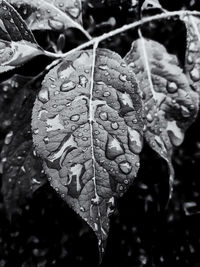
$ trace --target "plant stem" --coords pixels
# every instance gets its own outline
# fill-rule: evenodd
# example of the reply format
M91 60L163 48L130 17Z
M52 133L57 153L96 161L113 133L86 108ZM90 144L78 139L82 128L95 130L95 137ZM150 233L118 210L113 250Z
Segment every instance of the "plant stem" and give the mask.
M63 58L75 52L86 48L90 46L105 40L123 32L136 28L144 24L148 23L152 21L158 20L165 19L176 16L193 15L195 15L200 16L200 12L198 11L188 11L184 10L182 11L176 11L168 12L152 16L148 17L132 23L128 24L109 32L97 37L95 37L87 42L65 53L61 54L56 54L46 51L45 52L46 55L53 58Z

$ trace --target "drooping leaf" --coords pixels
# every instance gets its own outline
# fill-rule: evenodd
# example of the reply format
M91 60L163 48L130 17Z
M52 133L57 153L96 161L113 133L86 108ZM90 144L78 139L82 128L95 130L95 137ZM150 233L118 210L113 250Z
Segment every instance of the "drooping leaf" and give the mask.
M14 121L10 132L6 136L1 154L1 161L3 165L2 182L2 192L4 199L5 206L8 214L10 218L15 213L20 213L22 205L26 203L27 198L30 198L36 190L44 184L46 180L42 166L41 160L37 158L35 153L33 149L33 145L31 131L31 108L35 99L35 92L29 88L24 88L19 94L18 101L19 109Z
M185 71L189 80L190 84L195 91L200 95L200 18L196 16L186 15L188 16L182 16L182 19L186 26L187 32L187 43L185 61Z
M112 51L99 49L95 56L91 50L78 52L67 58L48 73L44 81L33 109L32 122L33 139L37 153L44 159L44 167L52 186L61 196L91 227L98 237L101 254L103 251L109 228L109 222L108 217L112 210L115 198L123 195L136 176L139 168L139 154L142 148L142 131L143 127L141 102L135 77L132 71L128 69L124 61Z
M3 0L0 0L0 73L13 69L21 65L35 56L43 54L43 50L39 46L35 40L33 35L23 20L13 7Z
M82 26L82 11L81 0L31 0L33 1L25 0L8 0L9 3L14 6L14 7L21 15L26 22L30 29L35 30L52 30L62 32L69 28L76 28L87 34L84 30Z
M0 120L1 122L0 127L0 131L4 132L4 133L8 131L10 129L12 122L15 118L19 110L21 105L20 106L21 101L24 101L23 97L27 97L25 96L21 97L20 91L21 91L25 84L29 81L30 81L31 77L27 77L19 75L15 74L17 75L13 75L10 79L3 81L0 85Z
M190 88L188 80L182 70L178 65L178 61L175 55L168 54L163 45L151 40L146 40L142 37L139 39L133 43L130 52L126 55L125 60L129 66L135 72L138 79L141 91L143 96L145 117L146 115L147 128L144 136L147 142L153 150L154 150L163 158L167 161L169 167L170 177L170 195L171 195L174 172L171 161L173 150L173 148L180 145L183 141L185 132L194 120L198 111L198 95Z

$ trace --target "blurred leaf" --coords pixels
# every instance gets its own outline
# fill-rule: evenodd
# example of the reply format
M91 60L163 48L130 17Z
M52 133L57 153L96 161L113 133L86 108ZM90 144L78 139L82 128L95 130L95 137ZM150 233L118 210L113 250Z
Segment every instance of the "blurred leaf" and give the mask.
M2 186L2 192L4 199L5 206L10 218L14 213L21 213L21 206L25 204L27 199L31 197L35 190L36 190L44 184L46 179L42 170L42 165L40 161L33 150L33 146L31 132L31 107L33 106L33 102L35 98L35 92L29 88L24 87L24 89L18 94L16 102L18 102L18 112L12 125L12 129L6 136L1 154L1 162L3 163Z
M0 131L6 132L11 126L12 122L15 118L20 108L20 106L19 102L23 101L25 99L19 99L18 95L24 86L28 81L30 81L31 77L27 77L15 74L10 78L0 83L0 120L1 122L0 127Z
M101 254L103 253L109 229L109 216L113 210L115 197L121 197L136 177L139 167L139 154L142 148L142 136L143 132L142 109L137 83L133 72L129 70L120 56L110 50L98 49L95 54L90 50L78 52L68 57L48 73L44 80L42 88L35 103L33 110L32 122L33 140L37 151L44 161L44 167L52 186L61 196L91 227L97 235Z
M178 65L177 58L173 55L168 54L163 45L151 40L146 40L142 37L133 43L130 52L126 55L125 60L135 73L139 81L141 91L143 96L144 104L144 110L146 118L147 126L145 134L145 138L150 147L154 150L163 158L167 161L170 174L170 193L171 195L174 176L174 172L171 160L173 148L180 145L183 141L185 131L194 121L197 115L199 101L198 96L190 87L187 79L181 68Z
M50 30L62 32L69 28L76 28L87 34L84 30L82 26L82 9L81 0L31 0L33 1L25 0L8 0L9 3L14 6L14 7L21 15L31 30Z
M21 65L35 56L43 54L43 51L36 42L33 35L23 20L13 7L3 0L0 0L0 73L8 71L13 69Z

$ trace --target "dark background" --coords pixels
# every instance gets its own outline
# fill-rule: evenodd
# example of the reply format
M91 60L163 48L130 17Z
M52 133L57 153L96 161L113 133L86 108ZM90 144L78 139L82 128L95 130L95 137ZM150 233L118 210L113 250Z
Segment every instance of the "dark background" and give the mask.
M200 118L187 131L183 144L175 150L173 160L176 176L173 196L167 209L165 208L168 192L168 178L167 167L164 161L157 156L146 144L141 155L141 166L138 177L125 196L117 201L117 208L115 213L111 218L111 227L105 255L102 266L119 267L140 267L145 266L154 267L200 267L200 182L199 178L200 164ZM92 267L98 266L98 254L97 241L94 233L59 197L47 183L35 193L32 199L25 204L21 215L15 215L10 224L5 211L2 195L0 198L0 267L79 267L83 266ZM85 28L89 30L92 36L96 36L133 21L137 19L137 7L132 7L131 1L125 0L96 1L85 1L83 19ZM185 29L183 24L174 19L148 24L143 29L143 34L164 44L170 53L176 54L179 58L180 64L184 64L185 42ZM102 43L101 46L116 51L123 57L130 48L132 42L137 36L136 31L128 31ZM164 0L160 2L164 8L171 10L190 9L200 9L200 1L179 0L179 1ZM16 71L28 75L34 75L44 68L45 64L49 63L49 60L37 58ZM78 31L70 29L67 33L65 52L85 41ZM35 32L36 40L44 47L48 46L47 38L48 32L42 34ZM50 38L55 41L59 35L50 33ZM5 133L1 133L1 149ZM154 9L153 14L160 11ZM6 74L7 79L11 74Z

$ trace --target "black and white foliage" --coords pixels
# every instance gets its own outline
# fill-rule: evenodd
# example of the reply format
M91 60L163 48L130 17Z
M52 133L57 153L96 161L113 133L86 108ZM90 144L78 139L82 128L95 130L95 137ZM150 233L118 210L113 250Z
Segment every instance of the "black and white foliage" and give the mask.
M147 17L97 37L93 37L83 28L82 17L82 6L80 0L67 1L37 0L0 0L0 74L13 70L13 76L0 84L1 96L6 92L18 95L8 108L6 101L0 99L1 122L0 129L7 133L1 155L3 179L2 191L9 216L20 209L23 202L48 180L55 190L68 205L86 221L96 234L101 255L103 255L109 230L109 217L114 211L116 199L123 196L136 177L140 166L140 156L144 141L167 162L169 170L169 198L173 197L172 190L175 175L172 162L174 147L178 147L183 141L185 132L196 118L199 110L200 63L200 21L198 12L192 11L168 12L161 7L158 1L145 1L141 11L157 8L160 13L151 17ZM140 26L148 22L175 16L186 25L187 33L187 45L184 67L180 64L177 57L169 53L163 45L155 41L143 37ZM35 31L46 31L59 33L61 41L68 28L75 28L84 34L88 41L65 53L54 53L43 48L37 43L34 35ZM101 42L118 34L138 27L138 38L132 42L132 46L123 60L116 52L103 48L99 48ZM54 60L36 77L27 77L14 74L14 70L37 56L44 56ZM38 93L32 85L46 73Z

